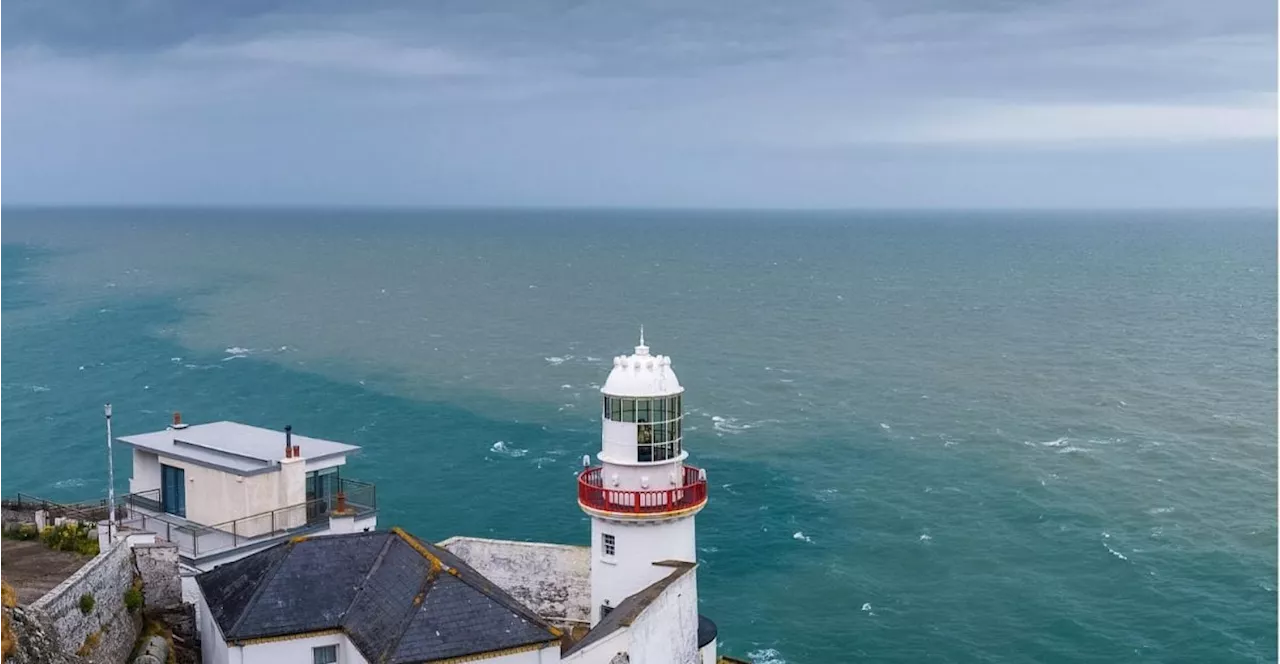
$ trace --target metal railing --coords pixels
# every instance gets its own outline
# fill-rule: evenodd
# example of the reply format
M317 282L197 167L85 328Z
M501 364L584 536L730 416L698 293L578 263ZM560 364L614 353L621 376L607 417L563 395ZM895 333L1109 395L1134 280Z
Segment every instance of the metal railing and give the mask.
M62 517L84 522L96 523L99 521L106 520L109 512L106 498L72 503L61 503L19 492L13 500L7 499L2 501L4 505L17 511L28 511L43 510L47 512L51 518ZM116 509L117 519L121 519L127 516L127 510L122 503L118 503Z
M685 465L683 475L683 485L668 489L636 491L608 489L604 486L601 467L589 468L580 473L578 481L578 500L583 506L603 511L632 514L660 514L695 507L707 500L707 483L700 468Z
M194 558L311 529L319 529L325 525L338 503L338 495L320 498L211 525L200 524L184 518L164 512L159 490L150 490L126 495L122 498L131 518L127 523L154 532L179 546L180 553ZM376 510L376 488L373 484L343 478L339 485L343 493L347 510L357 516L363 516Z

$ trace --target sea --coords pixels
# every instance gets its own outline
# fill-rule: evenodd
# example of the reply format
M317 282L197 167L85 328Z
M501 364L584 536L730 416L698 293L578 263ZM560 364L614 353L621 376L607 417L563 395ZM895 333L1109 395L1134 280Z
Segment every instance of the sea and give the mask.
M599 445L600 388L615 356L633 351L641 325L652 352L668 355L686 391L685 449L709 477L711 502L697 518L700 610L720 626L720 651L762 664L860 662L1277 662L1277 234L1275 211L1040 212L266 209L4 208L2 223L2 491L68 501L103 496L107 481L103 402L113 402L116 435L162 429L176 410L190 423L230 419L364 446L344 474L377 484L379 521L437 541L454 535L589 544L589 523L576 505L575 474ZM115 447L116 490L126 491L131 456Z

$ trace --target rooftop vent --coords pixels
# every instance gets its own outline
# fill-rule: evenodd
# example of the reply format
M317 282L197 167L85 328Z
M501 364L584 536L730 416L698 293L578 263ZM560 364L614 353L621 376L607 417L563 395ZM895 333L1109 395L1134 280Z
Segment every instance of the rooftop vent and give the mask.
M171 428L177 430L184 429L188 427L188 425L182 422L181 413L176 411L173 414L173 423Z

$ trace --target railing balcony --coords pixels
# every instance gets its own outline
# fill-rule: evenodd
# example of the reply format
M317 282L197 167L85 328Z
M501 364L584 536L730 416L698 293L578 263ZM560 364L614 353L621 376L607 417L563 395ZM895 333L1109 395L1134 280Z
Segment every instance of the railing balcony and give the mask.
M683 476L683 484L667 489L635 491L610 489L605 486L601 467L589 468L580 473L578 481L578 501L583 507L599 511L633 515L660 515L698 507L707 500L707 482L701 469L685 465Z
M331 516L338 512L361 517L376 511L376 487L372 484L344 478L339 483L340 493L212 525L199 523L183 517L164 512L159 489L125 495L119 499L128 512L125 524L154 532L161 537L176 544L183 555L193 559L275 539L286 535L323 529ZM343 497L341 506L338 495Z

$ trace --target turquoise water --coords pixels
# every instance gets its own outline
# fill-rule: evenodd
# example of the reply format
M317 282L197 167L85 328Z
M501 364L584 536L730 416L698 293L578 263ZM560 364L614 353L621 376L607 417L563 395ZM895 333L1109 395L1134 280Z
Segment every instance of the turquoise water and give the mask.
M723 651L763 662L1276 662L1276 233L1273 213L741 213L501 211L436 212L6 210L3 231L3 490L69 499L100 495L105 482L100 403L112 400L119 435L162 428L174 409L193 422L228 418L363 445L349 475L378 483L381 521L435 540L458 534L586 544L589 525L574 503L576 460L598 447L597 392L614 356L633 347L641 323L654 353L669 354L688 394L687 448L712 481L711 505L698 517L702 610L720 624ZM118 453L118 476L128 477L128 455Z

